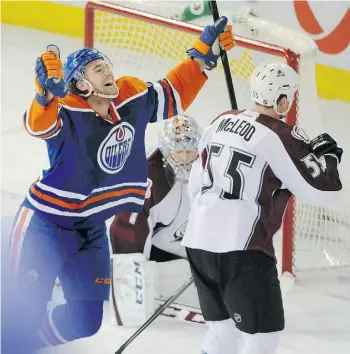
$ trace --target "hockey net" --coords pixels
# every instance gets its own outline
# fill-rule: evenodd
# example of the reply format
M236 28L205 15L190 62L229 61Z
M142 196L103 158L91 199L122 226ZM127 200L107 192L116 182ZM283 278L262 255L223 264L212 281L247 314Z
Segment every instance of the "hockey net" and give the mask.
M114 64L117 76L135 76L147 81L154 81L159 79L186 57L186 50L190 47L203 28L197 25L186 23L105 2L88 2L86 7L85 24L85 46L97 48L106 54ZM228 53L238 106L240 108L251 108L249 85L249 78L257 64L267 60L277 60L285 62L300 73L301 83L297 101L288 115L287 122L291 124L297 123L312 137L324 132L321 125L315 78L315 62L316 48L314 42L304 35L250 16L232 16L237 46ZM282 233L283 244L280 255L282 270L294 273L298 271L350 265L350 214L349 202L345 198L331 208L323 208L310 205L300 199L293 199L286 210ZM197 119L203 127L220 113L230 108L223 67L219 64L218 68L208 73L209 81L190 108L186 113ZM160 125L153 125L148 129L146 143L156 144L156 131Z

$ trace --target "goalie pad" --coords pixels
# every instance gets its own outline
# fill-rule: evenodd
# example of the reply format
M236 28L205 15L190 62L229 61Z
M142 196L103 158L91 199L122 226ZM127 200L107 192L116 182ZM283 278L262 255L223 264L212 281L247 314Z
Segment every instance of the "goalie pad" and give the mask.
M156 309L155 297L157 292L157 283L156 262L148 261L144 255L140 253L132 254L113 254L111 261L112 285L111 289L112 293L111 299L112 313L112 324L129 327L140 326L153 314Z
M182 260L177 260L159 263L157 263L158 289L158 294L157 298L160 300L166 300L183 284L192 276L189 264L187 260L181 259ZM196 288L193 283L175 302L185 306L195 307L199 308L200 307Z

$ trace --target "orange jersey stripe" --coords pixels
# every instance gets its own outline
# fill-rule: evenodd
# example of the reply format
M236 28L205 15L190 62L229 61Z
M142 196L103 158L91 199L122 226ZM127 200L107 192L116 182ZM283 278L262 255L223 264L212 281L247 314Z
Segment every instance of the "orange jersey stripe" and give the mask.
M160 82L167 92L169 98L168 101L168 112L167 117L170 118L174 116L174 110L173 106L174 100L172 93L171 88L167 81L165 80L161 80Z
M61 128L62 124L62 120L60 118L57 122L57 124L54 130L49 133L38 136L39 137L44 139L53 135Z
M19 249L20 239L25 223L29 210L28 208L23 208L23 211L20 217L20 219L13 233L12 238L13 236L11 251L11 266L15 267L15 262L17 262L19 255Z
M63 98L64 99L59 99L59 104L78 109L87 109L93 111L94 111L92 107L88 104L86 100L79 96L74 94L70 94ZM113 111L112 109L110 112L113 117L113 119L111 119L107 117L102 115L96 111L95 112L102 118L110 122L114 123L119 120L119 119Z
M92 197L87 200L80 203L68 203L56 198L45 194L35 189L32 185L30 189L33 194L39 198L44 200L50 203L55 204L64 208L74 210L80 209L86 206L94 203L100 201L110 198L115 197L119 197L131 193L140 195L145 197L146 191L133 188L126 189L118 191L107 193Z
M182 108L185 112L196 97L200 90L203 86L207 79L207 76L201 70L198 64L190 58L189 58L184 61L178 65L166 75L180 96Z
M61 98L58 100L59 104L66 105L75 108L80 109L78 108L85 109L89 109L93 110L90 105L89 105L85 99L77 95L73 94L68 94L65 98Z
M31 105L27 113L27 123L30 129L34 133L44 131L50 128L54 124L57 119L58 115L58 99L54 97L54 100L47 106L43 106L38 103L36 99L33 100Z
M134 77L126 76L118 79L116 82L119 89L119 94L114 102L116 106L120 105L121 103L130 98L146 90L147 90L147 84L142 80Z
M47 130L54 125L55 121L58 121L56 126L54 130L45 134L38 134L37 136L41 138L45 138L49 137L57 132L63 123L58 119L59 104L66 105L74 108L81 109L92 109L88 103L82 98L77 95L69 94L63 99L55 97L53 101L47 106L43 106L38 103L36 99L34 99L27 113L27 123L28 127L25 126L26 130L31 134L39 133Z

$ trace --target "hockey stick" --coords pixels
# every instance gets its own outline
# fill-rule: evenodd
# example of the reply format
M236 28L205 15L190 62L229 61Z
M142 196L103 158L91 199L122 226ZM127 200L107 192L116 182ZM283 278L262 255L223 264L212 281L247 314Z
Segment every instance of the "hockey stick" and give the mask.
M229 63L226 51L222 50L220 54L223 67L228 91L232 109L238 109L237 104L236 97L234 89L233 84ZM209 1L209 7L213 17L214 23L218 20L220 16L218 11L217 2L215 1Z
M194 280L192 276L161 306L160 306L152 316L132 335L115 353L116 354L121 354L133 340L139 336L155 319L161 315L163 311L181 295L193 282Z
M181 304L181 303L174 302L170 305L163 311L162 316L182 321L190 322L196 324L202 325L206 323L204 319L200 308L198 307ZM162 305L166 302L163 300L155 298L156 302L160 305Z

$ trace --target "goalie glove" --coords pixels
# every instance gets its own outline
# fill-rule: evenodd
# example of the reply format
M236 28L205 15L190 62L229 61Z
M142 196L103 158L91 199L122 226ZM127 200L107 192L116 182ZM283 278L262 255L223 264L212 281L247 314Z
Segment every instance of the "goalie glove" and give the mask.
M310 142L310 146L311 150L317 158L327 154L334 154L338 159L340 163L341 159L344 150L338 147L336 142L329 134L325 133L316 137Z
M46 96L47 92L51 92L53 96L55 96L63 98L67 95L68 91L63 78L62 63L60 57L60 53L58 47L54 45L47 45L47 51L37 58L35 69L36 76L35 81L36 89L37 93L36 96L36 100L43 106L47 105L47 100Z
M212 25L206 26L203 31L199 38L195 42L192 48L187 51L188 56L195 58L202 59L206 65L207 69L210 70L216 67L218 58L220 55L220 50L219 41L222 48L227 51L233 48L235 44L234 39L232 32L232 26L230 25L226 27L228 21L226 17L222 16ZM225 27L227 29L224 31Z

